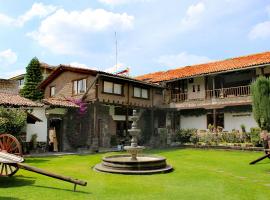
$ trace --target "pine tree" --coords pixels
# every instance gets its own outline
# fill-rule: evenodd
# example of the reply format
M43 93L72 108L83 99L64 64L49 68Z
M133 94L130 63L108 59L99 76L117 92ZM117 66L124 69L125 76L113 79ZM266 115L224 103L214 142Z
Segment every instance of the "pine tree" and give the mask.
M253 114L256 121L261 129L264 130L270 131L270 81L268 78L264 77L260 77L252 84L251 88L252 96L252 102Z
M25 82L24 86L20 92L21 95L26 98L33 100L33 101L42 99L43 97L43 92L39 89L37 87L41 82L43 79L39 61L35 56L30 62L26 68Z

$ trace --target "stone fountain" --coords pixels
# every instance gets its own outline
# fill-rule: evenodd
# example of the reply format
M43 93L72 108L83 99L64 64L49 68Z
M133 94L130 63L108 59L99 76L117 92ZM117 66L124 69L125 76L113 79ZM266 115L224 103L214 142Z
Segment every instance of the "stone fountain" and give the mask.
M138 146L138 136L141 130L138 128L137 123L139 119L139 116L136 110L133 110L133 115L131 118L132 122L132 127L128 131L132 137L130 146L125 146L124 148L129 154L120 155L116 155L104 157L103 156L102 163L98 164L94 167L95 170L103 172L123 174L149 174L162 173L169 172L173 170L172 166L166 164L166 158L160 156L146 155L141 153L144 148L143 146Z

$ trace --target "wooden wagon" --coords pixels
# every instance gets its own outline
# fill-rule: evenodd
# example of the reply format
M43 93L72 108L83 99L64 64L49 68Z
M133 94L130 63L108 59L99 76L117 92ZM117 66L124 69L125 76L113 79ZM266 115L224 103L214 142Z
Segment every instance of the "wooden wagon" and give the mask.
M74 185L74 190L75 192L76 188L77 185L86 186L87 182L60 175L45 171L41 169L27 165L23 163L24 159L23 160L21 146L17 139L13 136L9 134L1 134L0 137L0 177L9 177L14 175L19 169L23 169L29 171L30 171L47 176L61 180L75 184Z

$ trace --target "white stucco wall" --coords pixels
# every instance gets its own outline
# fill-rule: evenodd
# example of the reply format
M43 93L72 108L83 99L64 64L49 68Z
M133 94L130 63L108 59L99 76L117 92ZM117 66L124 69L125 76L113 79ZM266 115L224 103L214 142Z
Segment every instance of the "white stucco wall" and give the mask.
M194 77L194 82L192 83L188 83L188 99L200 99L205 98L205 81L204 77L196 77L195 79ZM195 92L193 92L193 84L195 87ZM200 85L200 91L198 91L198 85Z
M180 121L181 119L180 123L180 127L183 129L193 128L200 129L204 130L207 129L207 119L206 115L202 115L200 116L189 116L187 117L181 116Z
M41 122L37 122L34 124L27 124L26 129L27 137L27 141L30 141L31 137L33 134L37 134L37 141L42 142L46 142L47 140L47 119L45 115L45 108L34 108L32 113L30 113L34 115L43 121Z
M230 131L233 129L240 130L241 132L241 124L244 124L246 128L246 131L250 131L250 128L254 127L258 127L258 126L255 120L254 120L252 112L247 112L243 113L224 113L224 130L229 131Z

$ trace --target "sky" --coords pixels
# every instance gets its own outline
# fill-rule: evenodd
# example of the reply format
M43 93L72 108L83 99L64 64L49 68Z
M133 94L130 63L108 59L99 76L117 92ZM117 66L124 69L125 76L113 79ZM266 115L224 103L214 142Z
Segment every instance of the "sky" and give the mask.
M119 70L129 67L133 76L195 64L266 51L270 51L270 0L129 0L56 0L52 1L14 0L0 0L0 78L8 78L25 72L25 68L33 57L37 57L41 61L51 65L68 64L75 66L110 71ZM116 37L118 53L116 67Z

